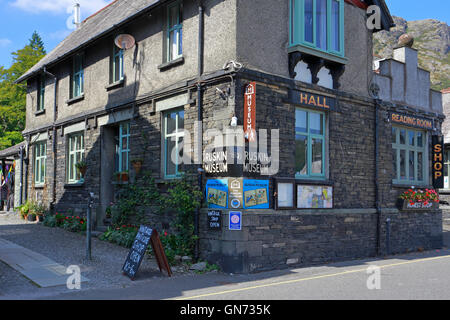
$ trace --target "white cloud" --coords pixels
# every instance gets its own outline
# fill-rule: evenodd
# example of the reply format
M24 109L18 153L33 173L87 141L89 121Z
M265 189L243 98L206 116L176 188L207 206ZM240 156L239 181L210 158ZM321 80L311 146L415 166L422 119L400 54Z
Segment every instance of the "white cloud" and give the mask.
M66 38L71 32L71 30L59 30L54 32L53 32L48 35L50 39L55 40L62 40Z
M111 0L14 0L9 4L24 11L38 14L47 12L57 14L67 14L72 12L73 5L76 3L80 3L81 9L82 17L86 18L90 15L96 12L107 5L113 1Z
M5 47L9 46L12 42L11 40L4 38L0 38L0 47Z

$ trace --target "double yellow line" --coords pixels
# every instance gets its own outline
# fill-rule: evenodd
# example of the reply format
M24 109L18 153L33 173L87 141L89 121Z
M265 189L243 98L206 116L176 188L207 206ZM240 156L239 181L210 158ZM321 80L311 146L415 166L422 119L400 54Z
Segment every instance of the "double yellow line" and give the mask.
M363 269L351 270L338 273L322 275L292 280L259 285L237 289L223 291L199 295L195 296L185 297L174 299L179 301L186 300L190 300L209 297L214 296L227 294L258 289L289 284L298 283L308 281L334 277L356 273L363 272L367 272L368 265ZM420 259L416 260L397 263L393 264L378 266L381 269L389 268L411 264L433 261L446 259L450 259L450 255L445 256L441 256L437 257Z

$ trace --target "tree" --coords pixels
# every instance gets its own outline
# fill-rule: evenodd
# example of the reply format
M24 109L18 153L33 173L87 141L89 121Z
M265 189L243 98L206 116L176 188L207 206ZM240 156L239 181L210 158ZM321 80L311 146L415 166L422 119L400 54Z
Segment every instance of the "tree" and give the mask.
M26 103L26 95L27 91L26 84L16 84L15 81L20 78L23 74L41 60L46 54L43 41L37 32L35 31L28 43L24 48L12 53L13 63L9 69L0 66L0 150L7 148L19 143L23 140L21 133L25 127Z

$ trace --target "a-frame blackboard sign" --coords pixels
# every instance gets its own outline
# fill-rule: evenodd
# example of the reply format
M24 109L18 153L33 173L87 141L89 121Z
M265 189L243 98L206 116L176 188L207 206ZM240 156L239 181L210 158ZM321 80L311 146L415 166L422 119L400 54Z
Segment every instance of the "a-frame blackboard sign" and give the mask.
M145 255L146 250L149 244L151 244L154 253L157 260L158 265L161 272L164 270L166 271L169 277L172 276L171 268L170 267L157 231L146 226L141 226L139 230L135 240L122 269L123 273L129 277L134 280L140 266Z

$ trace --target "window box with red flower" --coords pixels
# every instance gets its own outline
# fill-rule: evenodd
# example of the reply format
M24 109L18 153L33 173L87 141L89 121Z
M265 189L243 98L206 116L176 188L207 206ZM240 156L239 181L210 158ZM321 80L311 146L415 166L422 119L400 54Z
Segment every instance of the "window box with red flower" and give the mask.
M439 209L439 197L438 193L434 190L428 189L423 190L417 189L410 189L405 192L401 194L398 200L397 205L399 210L404 211L426 211L435 210Z

